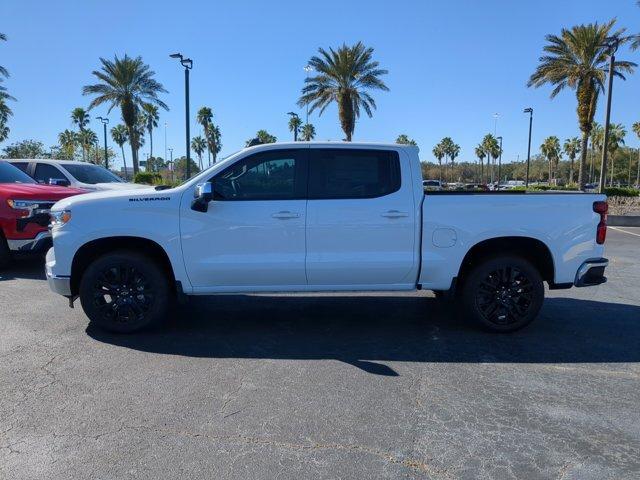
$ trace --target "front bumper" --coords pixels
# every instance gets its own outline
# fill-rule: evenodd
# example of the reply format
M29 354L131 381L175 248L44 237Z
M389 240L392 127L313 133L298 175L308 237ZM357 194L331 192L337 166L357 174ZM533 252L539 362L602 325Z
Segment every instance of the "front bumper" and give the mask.
M33 239L7 239L7 245L12 252L22 252L29 253L47 251L52 246L51 234L49 231L41 231Z
M55 255L54 250L52 247L47 253L45 265L45 272L49 288L56 293L67 297L71 297L71 280L70 276L64 275L56 275L52 272L55 265Z
M607 279L604 275L605 268L608 266L608 259L604 258L585 260L578 270L573 284L577 287L595 286L606 282Z

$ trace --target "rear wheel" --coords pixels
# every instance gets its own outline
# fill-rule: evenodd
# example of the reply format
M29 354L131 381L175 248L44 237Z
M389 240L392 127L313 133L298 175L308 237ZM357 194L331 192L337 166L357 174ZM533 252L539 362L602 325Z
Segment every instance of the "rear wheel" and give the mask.
M128 251L120 251L107 254L97 259L89 265L81 279L79 292L81 304L91 323L109 331L120 333L128 333L140 330L162 320L169 305L170 292L166 274L153 259Z
M505 255L488 259L478 265L467 275L462 288L462 297L465 313L489 330L497 332L510 332L522 328L535 319L542 305L544 297L544 289L542 277L536 268L529 262L523 258L512 255Z

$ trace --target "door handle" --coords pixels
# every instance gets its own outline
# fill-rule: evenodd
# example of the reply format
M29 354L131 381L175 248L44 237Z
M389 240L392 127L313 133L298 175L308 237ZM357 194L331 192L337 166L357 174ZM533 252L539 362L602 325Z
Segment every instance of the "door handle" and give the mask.
M270 216L273 218L280 219L286 219L299 218L301 214L297 213L288 211L279 211L281 212L274 213Z
M408 213L399 211L397 210L389 210L389 211L382 213L381 216L388 218L395 218L408 217L409 215Z

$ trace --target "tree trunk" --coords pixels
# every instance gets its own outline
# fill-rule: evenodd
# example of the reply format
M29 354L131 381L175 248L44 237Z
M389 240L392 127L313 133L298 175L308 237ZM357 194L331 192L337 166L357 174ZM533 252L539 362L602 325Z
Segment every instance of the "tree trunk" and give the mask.
M129 142L131 147L132 159L134 177L139 171L139 165L136 145L137 141L135 136L136 134L133 127L128 127L129 135Z
M638 150L638 160L637 171L636 184L637 188L640 188L640 147Z
M126 165L126 161L125 154L123 146L125 144L121 144L120 146L123 159L124 168L125 180L128 180L128 174Z
M574 159L572 156L570 159L570 163L569 182L571 184L573 184L574 174Z
M549 185L551 185L552 177L552 160L550 157L549 161L548 172L548 181Z
M147 131L149 131L150 149L150 158L153 158L153 143L152 128L151 128Z
M346 91L340 91L337 98L338 104L338 111L341 127L346 136L345 140L349 142L352 141L352 136L354 129L355 118L354 117L353 105L351 95Z
M586 163L587 149L589 136L589 132L582 130L582 140L581 149L579 170L578 177L578 188L582 190L584 173L586 172Z

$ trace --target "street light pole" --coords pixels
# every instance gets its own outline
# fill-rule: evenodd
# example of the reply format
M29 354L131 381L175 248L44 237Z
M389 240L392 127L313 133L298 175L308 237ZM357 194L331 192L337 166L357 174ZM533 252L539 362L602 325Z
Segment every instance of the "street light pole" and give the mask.
M606 168L609 132L610 124L610 117L612 96L613 80L615 60L615 53L619 45L619 37L609 37L605 46L608 48L610 60L609 65L609 72L607 98L607 102L602 153L601 168L599 186L599 192L602 193L605 187L606 179Z
M530 162L531 142L532 130L532 126L533 108L529 107L524 109L524 113L529 113L530 118L529 119L529 126L528 143L527 158L526 171L525 184L525 188L528 188L529 182Z
M174 177L174 172L175 168L173 160L173 148L168 148L171 157L170 158L171 172L171 177L173 183Z
M99 116L101 117L95 117L99 120L100 120L103 125L104 141L104 165L107 170L109 168L108 161L107 135L107 124L109 123L109 119L104 117Z
M193 61L188 58L184 58L180 53L170 54L170 58L179 58L181 64L185 70L185 111L186 133L186 179L190 178L190 124L189 101L189 72L193 66Z
M500 141L499 152L498 166L497 177L497 183L496 188L499 190L501 174L501 167L502 147L503 138L504 137L500 136L496 138Z

